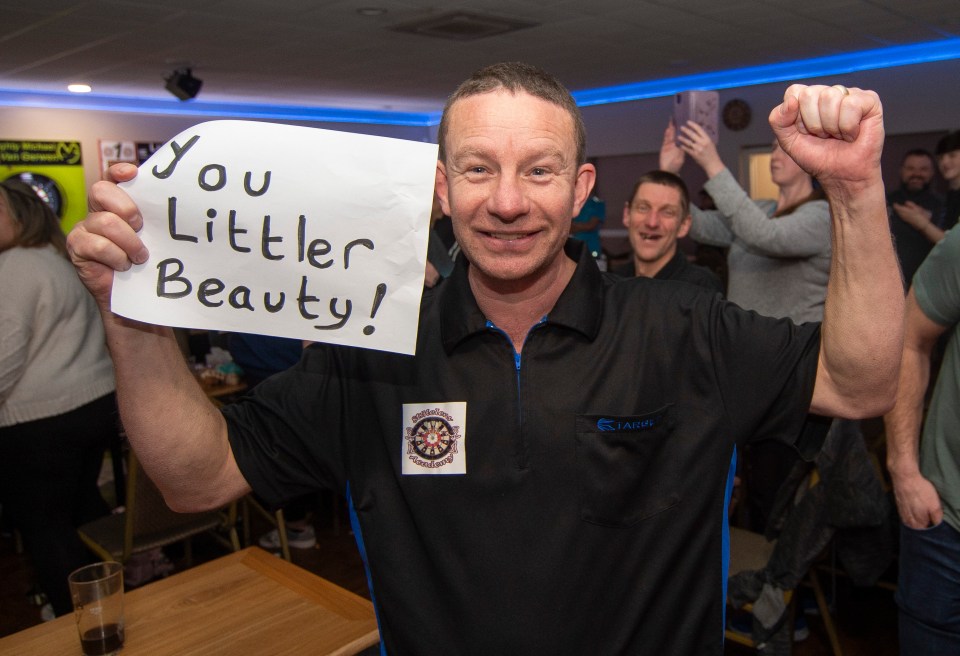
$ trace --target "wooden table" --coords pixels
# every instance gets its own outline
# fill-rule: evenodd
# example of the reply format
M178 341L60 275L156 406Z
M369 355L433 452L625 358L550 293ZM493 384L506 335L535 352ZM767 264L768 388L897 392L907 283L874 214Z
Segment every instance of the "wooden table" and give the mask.
M354 654L380 641L374 611L371 602L258 548L251 547L128 592L124 598L126 635L122 656L210 655ZM0 639L0 656L80 656L81 650L73 616L64 616Z
M245 382L239 382L230 384L224 383L216 383L203 380L195 374L195 378L206 395L212 399L216 399L227 396L241 393L246 391L248 387Z

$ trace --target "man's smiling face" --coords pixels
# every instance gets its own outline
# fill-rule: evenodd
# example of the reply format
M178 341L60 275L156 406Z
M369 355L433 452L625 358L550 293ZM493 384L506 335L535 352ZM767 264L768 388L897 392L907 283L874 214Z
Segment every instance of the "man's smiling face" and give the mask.
M628 231L638 274L652 276L670 260L676 251L678 239L686 235L689 231L691 220L682 203L680 191L672 187L651 182L645 182L638 187L631 202L624 207L623 222Z
M560 264L572 219L581 208L593 183L593 167L577 165L573 120L565 109L522 91L498 90L459 99L449 110L449 126L445 139L446 161L438 163L437 192L444 210L451 216L456 237L472 268L472 275L482 276L487 284L527 285Z

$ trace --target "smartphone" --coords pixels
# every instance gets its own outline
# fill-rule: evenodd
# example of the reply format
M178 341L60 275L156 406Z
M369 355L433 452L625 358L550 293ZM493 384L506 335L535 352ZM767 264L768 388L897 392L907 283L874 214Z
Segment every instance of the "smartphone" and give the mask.
M679 128L691 120L700 125L707 133L715 144L718 142L719 93L716 91L690 90L675 94L673 108L673 123L679 136ZM680 144L675 137L675 143Z

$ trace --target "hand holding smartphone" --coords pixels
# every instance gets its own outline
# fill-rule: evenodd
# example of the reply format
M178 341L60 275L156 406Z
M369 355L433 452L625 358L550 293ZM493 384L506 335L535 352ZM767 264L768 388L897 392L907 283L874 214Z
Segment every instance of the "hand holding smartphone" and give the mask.
M680 128L690 120L701 126L710 137L714 144L718 143L719 93L715 91L690 90L675 94L673 108L673 121L676 131L674 141L679 147Z

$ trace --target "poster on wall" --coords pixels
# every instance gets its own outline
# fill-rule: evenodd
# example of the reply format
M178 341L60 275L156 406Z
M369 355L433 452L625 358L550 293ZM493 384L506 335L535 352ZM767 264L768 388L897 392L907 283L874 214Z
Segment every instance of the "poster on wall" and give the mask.
M81 146L79 141L0 140L0 180L18 178L32 186L42 198L48 202L60 218L63 231L67 232L85 216L87 205Z
M163 146L163 142L110 141L101 139L99 143L101 170L101 177L105 178L106 171L111 165L122 162L132 163L138 166L142 164L157 150Z

